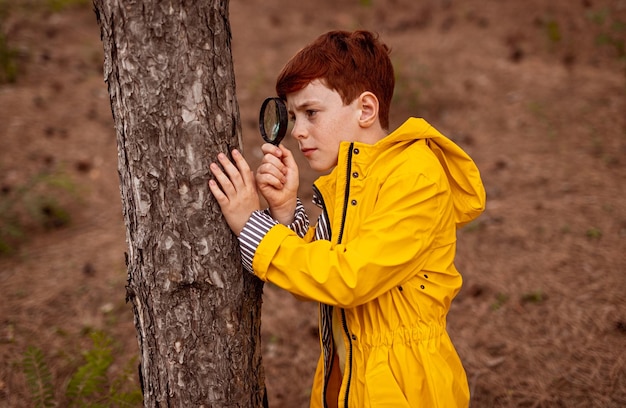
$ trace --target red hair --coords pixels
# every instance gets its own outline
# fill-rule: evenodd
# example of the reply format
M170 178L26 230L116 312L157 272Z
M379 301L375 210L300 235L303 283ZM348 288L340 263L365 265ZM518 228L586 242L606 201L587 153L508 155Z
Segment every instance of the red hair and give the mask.
M329 88L338 92L344 104L349 104L363 92L370 91L376 96L379 102L379 118L382 128L389 129L389 110L395 84L395 78L392 64L389 56L390 48L378 40L378 36L368 31L331 31L322 35L291 58L278 76L276 87L277 94L281 99L286 100L286 95L303 89L311 82L316 79L322 80Z

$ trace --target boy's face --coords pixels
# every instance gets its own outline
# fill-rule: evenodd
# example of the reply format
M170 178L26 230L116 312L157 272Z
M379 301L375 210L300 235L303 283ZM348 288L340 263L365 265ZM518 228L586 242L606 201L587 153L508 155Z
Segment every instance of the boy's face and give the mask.
M314 80L302 89L287 95L287 103L290 119L293 123L292 136L298 141L300 149L308 161L312 169L319 172L326 172L337 164L340 142L345 141L351 142L357 140L360 128L358 120L360 113L358 109L357 99L348 105L344 105L340 95L335 91L330 89L320 80Z

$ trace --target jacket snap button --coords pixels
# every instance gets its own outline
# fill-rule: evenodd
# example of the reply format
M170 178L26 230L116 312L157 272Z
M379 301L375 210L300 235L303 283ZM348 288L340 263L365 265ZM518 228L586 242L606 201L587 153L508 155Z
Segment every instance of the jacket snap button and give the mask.
M359 154L359 152L360 152L358 148L355 148L353 151L354 154Z
M356 200L352 200L351 203L354 207L357 203L357 201Z
M357 336L353 334L352 334L351 338L352 336L352 340L357 340Z
M353 172L352 174L353 178L358 178L359 175L358 172Z
M425 289L425 286L424 285L420 285L420 286L421 289Z

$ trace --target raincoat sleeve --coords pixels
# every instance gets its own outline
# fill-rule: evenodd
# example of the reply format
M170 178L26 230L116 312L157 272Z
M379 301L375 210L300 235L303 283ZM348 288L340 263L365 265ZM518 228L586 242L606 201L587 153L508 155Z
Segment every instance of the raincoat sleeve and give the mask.
M418 173L403 172L387 179L381 184L377 201L372 212L364 217L350 234L353 238L344 243L333 245L330 241L320 240L307 243L288 228L280 225L272 227L258 247L253 260L254 272L260 279L271 282L297 296L341 307L353 307L370 301L417 274L426 264L433 246L452 246L456 239L452 207L447 181L442 180L445 176L440 166L432 164L430 168Z

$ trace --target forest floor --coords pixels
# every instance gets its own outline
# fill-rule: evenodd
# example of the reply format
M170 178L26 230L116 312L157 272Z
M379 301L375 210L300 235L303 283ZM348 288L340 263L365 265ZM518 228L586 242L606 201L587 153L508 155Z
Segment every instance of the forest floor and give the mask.
M423 117L463 147L474 158L482 173L488 196L487 210L478 220L459 232L457 266L464 278L464 287L451 307L448 329L467 371L474 407L626 407L626 50L626 0L557 0L547 1L443 0L324 0L309 2L238 0L230 4L233 52L246 156L254 163L259 161L257 111L264 97L273 95L275 77L290 55L327 30L364 28L379 32L390 47L398 79L392 109L392 128L411 116ZM5 10L0 16L0 181L0 242L13 243L13 252L0 256L0 407L33 407L32 395L24 371L24 359L36 360L49 369L59 407L67 403L64 389L93 346L93 333L105 333L113 353L106 380L124 379L126 389L137 389L136 367L138 351L131 307L125 303L125 228L121 214L116 141L107 90L102 73L103 54L99 30L92 7L84 4L54 11L50 2L0 1ZM316 305L301 302L270 285L265 286L262 323L264 359L270 407L306 407L318 351ZM302 162L302 196L308 205L314 175ZM6 62L16 63L15 79L9 78ZM22 239L8 238L10 232L21 232Z

